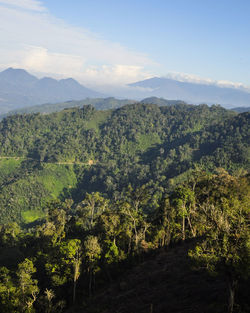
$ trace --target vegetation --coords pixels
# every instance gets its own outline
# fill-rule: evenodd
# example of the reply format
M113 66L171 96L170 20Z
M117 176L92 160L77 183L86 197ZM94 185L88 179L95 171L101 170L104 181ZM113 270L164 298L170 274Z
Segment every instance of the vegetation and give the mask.
M12 256L1 260L0 305L2 312L58 312L70 306L89 312L99 312L100 308L94 299L99 296L98 291L105 286L105 281L111 281L122 275L124 268L140 263L150 252L169 247L175 247L182 242L191 242L189 253L194 269L206 269L212 275L219 275L218 284L228 281L228 299L213 302L213 310L217 312L247 312L249 308L248 303L237 291L249 282L250 266L249 249L250 241L248 227L250 184L249 176L235 178L223 170L218 170L218 174L208 175L203 172L193 173L196 178L176 187L172 192L164 191L156 196L152 194L152 189L144 185L134 189L130 186L123 192L111 198L105 198L97 192L86 195L81 203L75 203L71 200L62 201L54 200L46 205L46 218L32 228L21 230L16 223L2 225L0 229L1 243L1 254L8 249L12 251ZM112 303L101 302L105 310L113 311ZM210 312L205 307L203 312Z
M213 172L215 167L223 167L231 173L247 170L249 166L249 113L237 114L217 106L209 107L205 105L195 106L178 103L174 106L159 107L155 105L139 103L126 106L115 110L97 111L91 106L85 106L47 115L34 114L28 115L21 115L5 118L0 124L0 136L1 144L0 151L2 168L0 179L2 183L0 191L0 222L12 221L23 222L33 221L26 211L42 211L46 202L51 199L70 197L79 202L87 192L99 191L109 196L130 184L134 187L144 184L151 184L157 191L158 185L170 187L187 177L190 169L197 167Z
M125 105L130 104L136 103L136 101L132 100L125 99L121 100L111 97L107 98L87 98L83 100L77 101L69 101L57 103L48 103L32 106L27 107L10 111L4 114L0 115L0 119L9 116L9 115L24 114L38 113L47 114L78 107L79 108L85 105L92 105L98 110L102 110L113 109L121 107ZM149 103L156 103L155 101ZM168 101L167 99L163 101Z
M13 313L26 312L126 312L161 312L165 311L198 312L249 312L250 305L246 293L250 270L249 206L250 198L249 153L249 113L237 114L217 106L193 106L182 103L161 107L151 104L140 103L126 106L116 110L98 111L91 106L66 110L48 115L33 114L7 117L0 124L0 283L0 311ZM158 293L152 290L153 299L146 286L152 284L163 289ZM179 305L169 300L180 292L182 296ZM134 272L136 278L132 287L129 281ZM145 303L138 303L138 292ZM117 295L117 283L122 295ZM160 278L159 283L149 281ZM215 290L221 295L216 299ZM167 283L161 277L169 279ZM131 295L136 294L137 300Z

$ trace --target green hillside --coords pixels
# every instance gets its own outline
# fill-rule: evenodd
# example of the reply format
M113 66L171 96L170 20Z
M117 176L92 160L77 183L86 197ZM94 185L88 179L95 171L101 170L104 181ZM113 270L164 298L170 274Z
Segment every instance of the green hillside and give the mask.
M190 169L197 167L213 172L216 167L223 167L231 173L249 170L249 113L237 114L217 106L209 107L205 105L195 106L179 103L174 106L159 107L153 104L138 103L125 106L119 109L102 111L95 110L92 106L85 106L81 108L73 108L47 115L35 114L11 116L4 119L0 124L0 162L1 170L0 179L2 183L0 191L0 222L12 220L30 222L37 217L41 217L44 205L49 199L71 197L77 201L81 201L86 192L98 191L109 195L121 190L129 184L135 186L139 184L153 184L156 189L160 186L170 188L177 182L188 177ZM31 211L36 212L33 218Z
M10 220L21 221L25 223L29 223L44 216L43 208L49 200L59 198L65 194L67 196L67 191L75 187L77 183L77 180L73 165L42 164L38 164L31 161L26 161L20 162L13 159L6 159L4 162L0 161L1 168L4 167L4 170L9 169L8 177L7 174L1 185L0 201L1 205L0 218L2 222ZM15 169L12 168L14 163Z

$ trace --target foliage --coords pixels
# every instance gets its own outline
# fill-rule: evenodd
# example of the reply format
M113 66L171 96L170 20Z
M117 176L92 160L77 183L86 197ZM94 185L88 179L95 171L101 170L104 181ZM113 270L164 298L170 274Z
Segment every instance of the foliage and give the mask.
M105 112L97 111L91 106L47 115L21 115L4 119L0 124L1 156L6 158L0 159L0 256L0 310L4 312L60 312L93 297L98 287L118 277L126 267L139 263L147 253L157 253L158 249L176 246L185 241L195 242L197 247L188 253L197 266L206 268L211 273L229 281L231 299L238 296L235 292L237 283L240 287L249 276L249 174L249 113L236 114L216 106L210 108L205 105L195 106L178 103L174 106L161 107L140 103ZM235 306L231 300L230 309ZM33 223L24 225L24 221Z
M44 220L29 229L22 229L15 223L3 225L0 230L1 240L0 253L10 248L16 254L11 261L11 266L2 258L0 286L0 308L7 312L50 312L63 310L64 306L68 307L79 302L82 297L87 298L93 296L99 284L103 284L103 280L115 279L123 270L124 266L132 261L136 263L148 252L178 244L179 242L199 238L195 249L189 251L189 255L198 267L205 267L213 275L217 274L228 281L231 292L238 299L234 293L236 285L240 286L249 276L249 227L248 223L250 187L249 175L234 177L222 169L218 169L216 174L209 174L199 171L195 172L186 183L175 187L172 191L165 190L161 193L153 193L152 187L144 185L134 188L130 185L122 192L117 192L113 197L107 198L98 192L86 195L80 204L68 200L62 201L54 200L46 205L46 215ZM21 249L21 259L17 256Z
M0 221L33 222L30 210L40 211L37 216L41 216L47 201L57 198L63 199L72 198L79 203L86 193L99 192L110 195L117 191L122 191L129 183L133 186L146 184L154 186L155 191L159 191L157 184L163 186L171 186L193 168L198 166L206 170L213 172L216 167L223 167L231 173L249 169L249 113L237 114L217 106L209 107L205 105L194 106L179 102L174 105L161 107L151 104L140 103L128 105L115 110L105 111L97 111L90 105L47 115L36 114L11 116L6 118L0 123L0 156L9 158L0 160L0 180L2 184L0 188Z

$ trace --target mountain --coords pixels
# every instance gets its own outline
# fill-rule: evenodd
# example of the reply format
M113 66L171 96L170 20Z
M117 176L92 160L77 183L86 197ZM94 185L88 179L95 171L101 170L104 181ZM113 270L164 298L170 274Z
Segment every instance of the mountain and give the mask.
M211 172L217 167L222 167L231 172L244 171L249 169L249 131L250 113L238 114L219 106L195 105L186 105L158 106L154 104L135 103L117 109L101 111L96 109L89 105L78 108L73 108L50 114L30 114L10 116L0 121L0 223L12 221L29 222L41 215L47 201L56 198L71 198L80 202L86 192L90 193L96 191L111 195L129 185L137 186L154 182L155 185L172 186L174 181L183 181L191 169L197 166Z
M22 69L17 69L9 68L0 73L0 114L7 113L5 112L23 107L46 103L53 103L72 100L80 100L89 97L98 97L102 96L101 94L85 87L80 84L75 80L71 78L58 80L52 78L46 77L39 79Z
M102 110L113 109L121 107L125 105L130 104L136 103L136 100L122 99L117 99L113 97L109 97L107 98L87 98L83 100L75 101L70 101L55 103L47 103L33 106L25 107L20 109L12 110L4 114L0 115L0 119L12 115L19 114L23 114L38 113L47 114L61 111L65 109L80 107L84 105L92 105L98 110Z
M234 107L236 108L232 108L231 110L239 113L250 112L250 107Z
M37 112L47 113L57 111L63 108L75 106L74 101L86 100L84 104L91 104L86 98L93 98L101 100L95 100L91 103L98 109L116 108L122 105L116 98L106 98L103 101L103 94L87 88L80 84L72 78L58 80L48 77L40 79L30 74L23 69L17 69L9 68L0 73L0 115L13 111L18 113L20 108L24 108L24 113ZM177 81L172 79L156 77L131 84L120 90L111 89L108 93L120 98L142 100L145 103L154 103L160 105L170 105L186 101L185 102L197 104L201 103L214 104L219 104L225 107L229 108L249 106L250 102L250 93L239 89L220 87L219 86ZM130 100L125 100L123 104L131 103L136 101ZM35 106L45 104L44 108ZM31 112L26 108L32 107ZM54 107L55 103L59 104ZM76 106L80 105L76 102Z
M150 97L162 97L168 99L174 99L178 100L180 99L187 102L197 104L201 103L214 104L219 104L229 108L237 106L249 106L250 102L250 93L242 90L233 88L221 87L214 85L210 85L187 82L182 82L167 78L163 78L156 77L140 81L135 83L129 84L130 87L137 88L139 93L144 90L145 96Z
M48 103L32 106L22 108L10 111L4 114L0 115L0 120L3 118L11 115L20 114L40 113L45 114L62 111L62 110L77 107L81 107L84 105L92 105L95 109L99 110L116 109L128 104L133 104L139 101L127 99L117 99L113 97L109 97L107 98L87 98L83 100L75 101L70 101L55 103ZM140 103L149 104L155 104L159 106L166 106L186 104L184 101L178 100L169 100L162 98L153 97L149 97L144 99L140 101Z
M140 101L141 103L148 104L155 104L159 106L167 106L183 104L187 104L186 102L179 100L168 100L163 98L153 97L149 97Z

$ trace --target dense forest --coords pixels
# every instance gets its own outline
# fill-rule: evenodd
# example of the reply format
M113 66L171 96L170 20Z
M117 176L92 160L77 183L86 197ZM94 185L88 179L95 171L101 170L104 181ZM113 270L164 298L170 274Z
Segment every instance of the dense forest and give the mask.
M130 185L122 192L110 198L105 197L98 192L87 193L81 202L76 203L69 199L62 202L55 200L47 204L45 218L29 229L21 229L16 222L2 225L0 229L1 246L0 307L2 312L61 312L70 307L72 312L151 312L154 306L154 312L176 312L176 307L182 312L248 312L249 306L247 291L249 280L249 232L247 220L249 213L249 176L236 178L221 169L215 174L208 175L203 172L194 172L191 180L174 188L172 192L165 191L160 195L154 194L152 189L144 185L134 188ZM162 255L162 251L166 251L161 263L152 263L155 255ZM157 270L161 273L156 276L149 276ZM131 283L128 278L132 271ZM141 303L137 297L144 299ZM162 282L155 281L156 277ZM138 285L144 289L134 287ZM130 305L125 304L130 300Z
M134 187L145 184L151 185L160 193L162 188L169 188L189 176L189 170L198 168L212 172L217 167L222 167L231 173L240 173L249 169L249 113L237 114L217 106L209 107L205 105L195 106L184 104L160 107L156 105L139 103L125 106L119 109L102 111L95 110L92 106L70 109L47 115L35 114L11 116L4 119L0 124L0 222L12 221L25 222L30 222L43 215L43 208L48 200L71 198L75 201L81 201L87 192L98 191L109 196L121 191L130 184Z
M100 111L89 105L78 108L71 108L51 114L24 114L5 117L0 124L0 311L8 313L31 312L189 312L248 312L250 308L247 292L250 270L249 204L250 200L249 157L249 130L250 112L238 114L216 105L209 107L205 105L194 106L179 102L173 105L159 106L149 103L134 103L115 109Z

